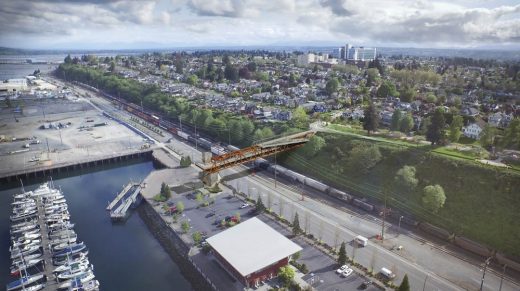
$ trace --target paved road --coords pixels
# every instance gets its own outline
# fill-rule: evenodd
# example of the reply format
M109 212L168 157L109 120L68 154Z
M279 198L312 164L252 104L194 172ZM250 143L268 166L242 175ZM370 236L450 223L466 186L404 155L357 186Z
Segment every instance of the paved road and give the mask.
M365 213L354 213L346 207L335 207L323 202L323 194L304 187L299 188L279 182L276 187L272 178L268 175L261 173L254 175L247 175L243 172L247 167L241 166L231 169L224 170L221 175L230 178L229 185L255 198L261 195L265 205L270 205L273 210L291 220L295 212L299 213L301 226L330 245L338 245L341 241L350 242L358 233L367 237L372 237L381 231L380 221L374 217ZM348 256L354 256L356 261L369 268L373 268L376 272L382 267L393 269L397 275L396 282L400 282L404 274L408 274L412 290L421 290L424 285L424 290L479 290L482 274L481 268L451 255L430 244L421 240L417 240L415 235L405 230L398 237L394 225L388 224L387 231L388 235L384 246L372 239L367 247L354 249L350 244L347 249ZM174 149L176 153L187 154L193 157L194 162L200 161L198 151L192 146L180 140L174 139L168 144L158 143L158 145L170 151ZM485 279L483 290L498 290L500 283L500 276L492 272L487 272ZM501 290L520 290L520 286L516 283L505 279ZM391 251L388 247L399 244L405 248L401 251ZM302 188L306 195L305 200L301 200Z

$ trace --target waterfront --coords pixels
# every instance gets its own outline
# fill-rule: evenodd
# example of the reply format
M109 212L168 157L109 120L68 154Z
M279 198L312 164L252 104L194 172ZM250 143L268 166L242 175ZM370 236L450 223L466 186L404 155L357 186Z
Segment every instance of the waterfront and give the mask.
M87 244L90 250L89 257L95 268L96 277L101 282L101 290L190 290L191 286L182 276L178 267L158 243L137 214L132 215L125 224L113 225L110 220L105 210L107 204L114 196L130 179L138 181L144 178L153 168L152 162L134 164L87 173L78 173L78 176L56 179L54 182L56 187L60 187L66 197L71 215L71 219L76 225L75 229L79 238ZM0 191L0 230L2 234L2 239L0 243L0 283L4 286L10 280L9 275L9 214L11 210L10 202L14 193L20 192L20 187ZM38 184L26 185L26 190L33 190Z

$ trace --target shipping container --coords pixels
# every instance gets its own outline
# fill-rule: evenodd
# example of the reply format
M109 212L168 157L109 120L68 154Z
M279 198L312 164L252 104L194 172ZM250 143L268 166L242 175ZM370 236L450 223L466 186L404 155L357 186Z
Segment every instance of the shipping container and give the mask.
M215 155L221 155L225 153L226 153L225 147L224 149L222 146L217 145L213 145L212 147L211 145L211 152Z

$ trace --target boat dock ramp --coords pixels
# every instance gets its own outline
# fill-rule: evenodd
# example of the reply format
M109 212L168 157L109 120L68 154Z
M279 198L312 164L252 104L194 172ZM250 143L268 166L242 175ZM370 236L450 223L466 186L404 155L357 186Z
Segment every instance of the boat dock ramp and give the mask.
M124 221L127 216L129 210L132 206L136 206L140 203L142 198L140 192L142 187L140 183L129 182L123 189L107 207L107 211L110 211L110 218L114 221Z

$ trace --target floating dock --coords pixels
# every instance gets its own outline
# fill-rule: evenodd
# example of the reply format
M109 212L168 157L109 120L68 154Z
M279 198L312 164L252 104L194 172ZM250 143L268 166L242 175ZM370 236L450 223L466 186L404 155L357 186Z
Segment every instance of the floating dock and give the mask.
M132 183L127 184L123 189L116 197L107 207L107 211L110 211L110 216L113 221L123 221L127 217L128 211L132 206L138 205L142 198L140 195L141 185L138 183Z

